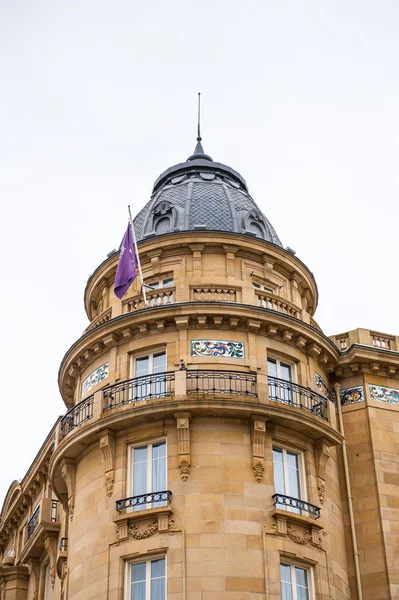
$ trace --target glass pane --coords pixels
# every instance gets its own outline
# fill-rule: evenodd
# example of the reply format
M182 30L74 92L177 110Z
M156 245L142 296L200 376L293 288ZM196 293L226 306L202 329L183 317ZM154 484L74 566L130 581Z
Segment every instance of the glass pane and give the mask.
M153 370L154 374L157 373L161 373L166 371L166 353L164 352L153 356Z
M287 455L288 478L289 490L288 495L299 499L301 498L300 489L299 470L298 459L298 455L287 451L286 455Z
M147 564L143 563L132 565L131 574L131 600L145 600L146 594L146 580L145 582L146 574L146 565Z
M280 377L285 380L290 381L292 380L291 373L291 367L288 365L281 363L280 366Z
M269 358L267 362L268 370L268 375L272 376L273 377L277 377L277 366L276 361L270 359Z
M148 375L149 369L149 357L147 356L148 357L137 358L136 361L136 366L135 375L136 377Z
M147 493L147 459L148 449L146 445L145 447L135 448L134 451L133 486L133 496L138 496ZM144 503L143 505L138 505L134 507L134 510L140 510L147 507ZM135 567L139 565L134 565Z
M282 594L282 600L292 600L293 597L292 592L291 573L291 569L290 565L280 564L280 574Z
M166 491L166 442L161 443L153 445L152 468L152 492L162 491ZM167 501L161 501L159 502L154 502L152 506L165 506Z
M309 600L308 587L308 580L307 573L306 569L296 567L295 570L296 589L297 595L297 600Z
M275 493L280 494L286 494L285 487L284 476L283 459L283 455L282 450L277 448L273 448L273 455L274 477L274 481ZM278 508L282 508L281 504Z
M134 399L139 400L148 397L150 389L148 384L148 380L137 381L134 390ZM135 377L143 377L148 376L149 370L149 356L136 359L136 364Z
M164 279L163 282L163 286L165 287L169 286L173 286L173 278L167 278L169 279Z
M151 562L151 600L165 600L165 562L164 558L159 560L155 560Z

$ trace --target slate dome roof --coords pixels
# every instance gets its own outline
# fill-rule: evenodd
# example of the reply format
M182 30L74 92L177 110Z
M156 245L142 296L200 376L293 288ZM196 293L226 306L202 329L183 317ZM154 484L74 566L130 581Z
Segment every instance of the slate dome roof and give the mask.
M262 239L282 247L281 242L271 224L259 209L250 195L245 181L239 173L230 167L217 162L204 152L199 136L195 151L185 162L172 166L161 174L155 182L150 200L134 219L134 223L137 240L141 240L167 233L187 231L224 231L245 234Z

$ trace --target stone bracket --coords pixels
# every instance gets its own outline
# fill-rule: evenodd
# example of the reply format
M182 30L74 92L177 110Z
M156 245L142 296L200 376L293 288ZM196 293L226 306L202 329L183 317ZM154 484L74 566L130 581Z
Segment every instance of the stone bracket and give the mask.
M252 445L253 467L254 476L257 482L261 483L263 478L265 467L265 447L266 425L266 418L252 415L252 425L251 429L252 437Z
M176 420L177 428L177 441L178 463L181 477L183 481L187 480L190 473L191 460L190 449L190 420L191 414L187 412L181 412L174 415Z
M115 435L113 431L109 429L102 431L99 444L103 455L104 461L105 484L108 496L112 496L114 483L114 468L115 446Z
M52 589L54 590L55 584L56 565L57 553L57 538L48 534L45 539L45 549L50 561L50 573Z
M73 459L63 459L61 466L61 473L66 485L68 494L67 505L63 507L69 512L70 520L73 521L74 507L75 484L76 476L76 467L75 463Z
M32 589L33 591L32 596L32 600L37 600L38 598L39 585L40 567L39 558L28 558L27 565L30 579L32 582Z
M325 442L324 438L320 438L322 439L316 441L315 447L316 467L316 472L318 479L318 493L321 504L324 504L325 498L326 489L325 485L326 473L326 465L328 460L330 456L330 452L329 447Z

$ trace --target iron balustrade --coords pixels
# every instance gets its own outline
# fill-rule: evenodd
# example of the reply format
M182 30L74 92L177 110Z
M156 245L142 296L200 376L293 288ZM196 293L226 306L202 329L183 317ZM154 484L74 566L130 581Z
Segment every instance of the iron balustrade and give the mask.
M58 504L59 504L58 500L52 499L51 508L51 522L57 522L58 512Z
M136 377L111 386L104 389L104 397L107 401L107 405L105 406L105 410L113 408L117 406L148 399L159 398L172 395L174 391L175 372L164 372L144 376Z
M320 518L321 514L321 508L314 505L308 502L292 497L281 494L273 494L274 504L290 508L295 510L296 512L300 512L304 511L315 516L316 519Z
M217 370L191 370L186 372L187 384L187 394L194 394L198 395L207 394L238 395L257 396L256 385L257 380L256 373L250 372L227 371Z
M62 552L67 552L68 548L68 538L66 537L62 537L59 544L59 551Z
M32 515L27 524L27 539L30 539L37 527L39 523L40 504L39 504Z
M80 402L66 413L66 415L62 418L60 426L61 428L61 433L62 439L75 428L93 417L93 403L94 397L93 395L85 399Z
M161 506L165 506L170 500L172 493L171 491L158 491L160 492L155 492L131 497L116 501L116 508L117 512L129 508L136 508L148 504Z
M271 376L268 376L269 399L274 401L306 410L326 420L327 399L319 394L310 389L287 380L282 379Z

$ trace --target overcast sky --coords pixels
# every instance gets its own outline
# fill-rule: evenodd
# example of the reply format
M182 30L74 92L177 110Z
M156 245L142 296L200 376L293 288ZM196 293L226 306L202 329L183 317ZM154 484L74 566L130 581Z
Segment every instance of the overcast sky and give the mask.
M398 295L399 95L399 3L394 0L302 0L203 0L199 2L139 0L1 0L0 5L0 131L1 264L2 382L0 453L0 506L12 479L22 478L54 422L66 410L58 392L57 373L62 356L88 325L83 306L83 292L88 277L112 249L117 247L126 226L126 206L130 202L136 213L148 200L154 180L164 169L187 158L194 150L196 131L196 92L203 92L203 146L213 158L238 170L244 177L255 200L273 224L284 245L292 247L315 275L321 295L316 318L328 336L359 327L399 334L397 299Z

